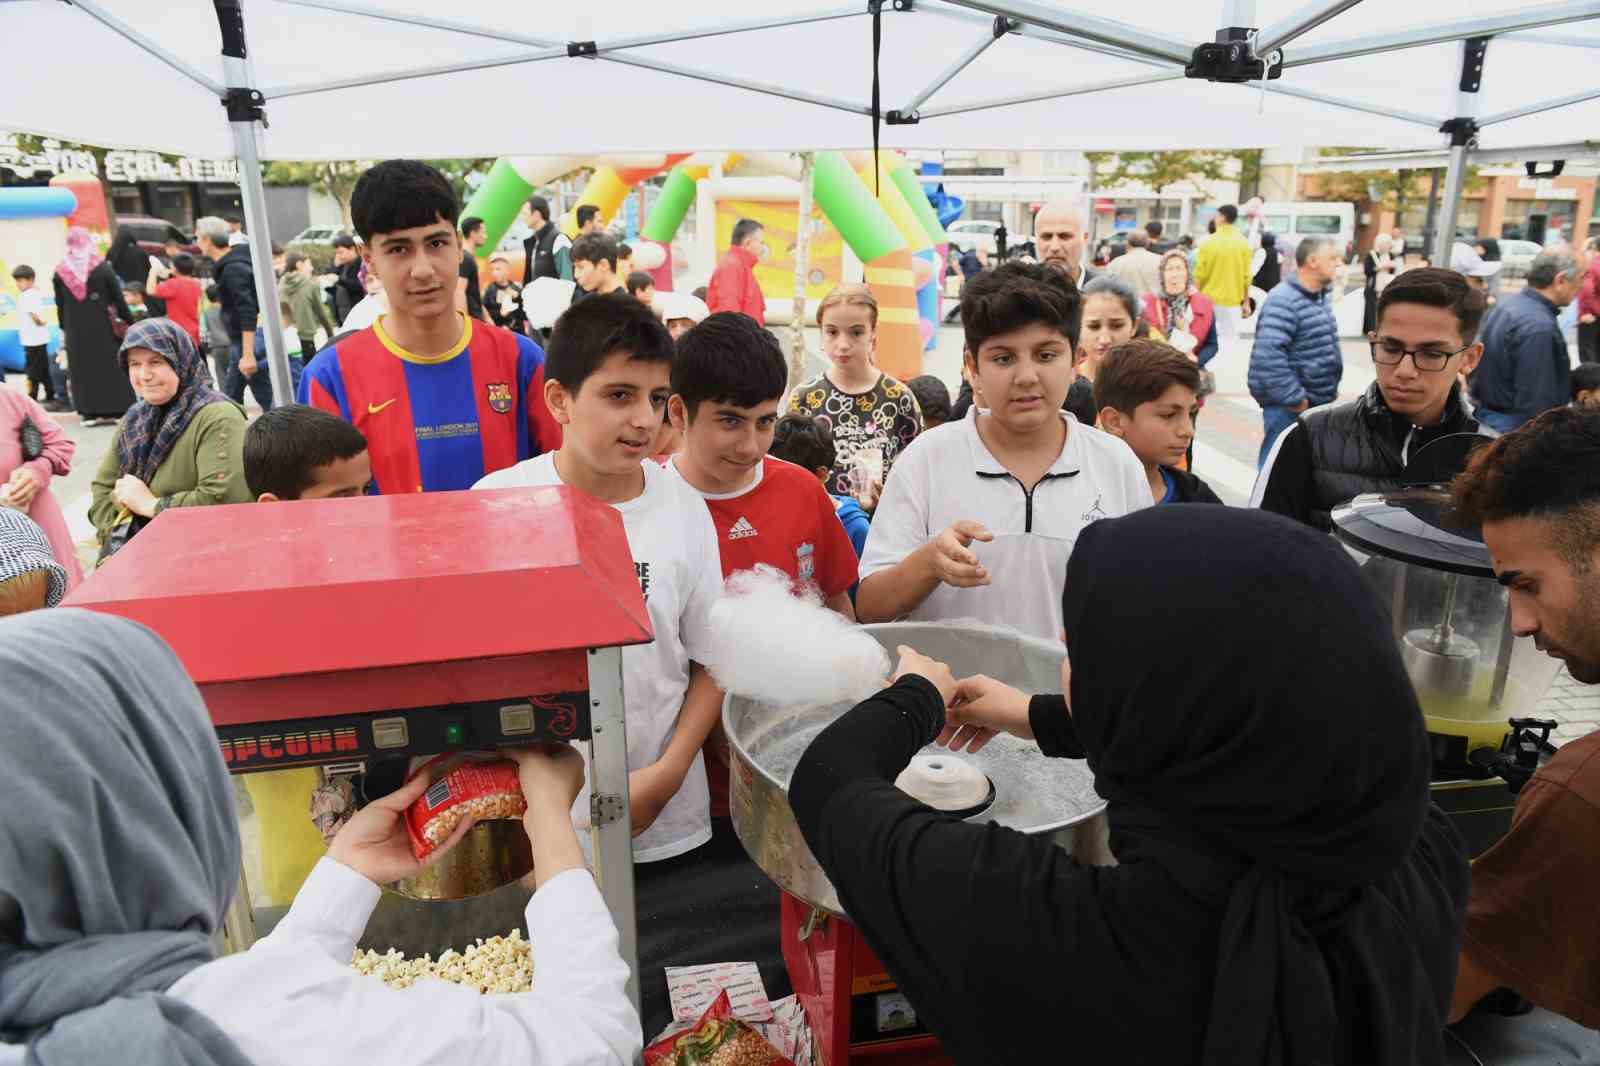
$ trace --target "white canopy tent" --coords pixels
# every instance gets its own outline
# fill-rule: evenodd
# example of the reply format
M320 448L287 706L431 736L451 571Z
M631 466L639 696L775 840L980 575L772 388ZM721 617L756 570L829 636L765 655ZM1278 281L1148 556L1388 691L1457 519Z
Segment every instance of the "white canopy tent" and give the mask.
M1600 0L1563 0L1530 7L1511 0L1414 0L1406 4L1352 0L1221 0L1219 7L1168 0L1118 0L1113 18L1038 0L627 0L561 5L455 0L444 15L433 0L178 0L0 0L0 23L11 46L0 69L0 127L104 145L238 159L250 231L262 247L268 237L259 161L861 147L928 149L1128 150L1346 145L1407 149L1452 147L1441 233L1451 234L1469 150L1588 141L1600 128L1600 84L1594 77ZM1197 45L1221 40L1282 69L1280 79L1243 85L1185 79L1184 67ZM290 379L269 256L255 256L274 385L283 399ZM614 910L632 913L631 876L605 886ZM626 841L600 858L608 869L629 871ZM632 923L620 922L625 956L633 956Z
M456 0L445 15L429 0L0 0L0 23L21 43L0 67L0 127L105 145L239 158L250 232L266 235L259 160L868 147L924 149L1081 149L1244 148L1345 144L1402 149L1453 146L1441 233L1451 233L1469 149L1580 142L1600 129L1600 85L1592 75L1600 28L1600 0L1565 0L1531 7L1502 0L1419 0L1403 5L1345 0L1221 0L1219 9L1167 0L1119 0L1114 19L1039 0L621 0L599 4L525 6L501 0ZM1278 80L1229 85L1185 78L1184 68L1197 44L1232 39L1282 72ZM264 257L256 257L275 385L282 391L288 378L271 278ZM230 87L237 90L232 122L222 102ZM883 123L874 123L874 68Z

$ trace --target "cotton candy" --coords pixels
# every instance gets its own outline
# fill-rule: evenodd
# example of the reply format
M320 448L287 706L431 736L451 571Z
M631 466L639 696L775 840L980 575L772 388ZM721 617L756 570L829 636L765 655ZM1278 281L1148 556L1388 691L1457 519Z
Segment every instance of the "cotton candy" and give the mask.
M704 664L724 691L765 703L798 706L822 705L860 700L878 690L891 671L888 653L873 638L824 605L814 591L797 593L789 576L763 564L752 571L740 571L729 578L724 595L710 610L713 660Z

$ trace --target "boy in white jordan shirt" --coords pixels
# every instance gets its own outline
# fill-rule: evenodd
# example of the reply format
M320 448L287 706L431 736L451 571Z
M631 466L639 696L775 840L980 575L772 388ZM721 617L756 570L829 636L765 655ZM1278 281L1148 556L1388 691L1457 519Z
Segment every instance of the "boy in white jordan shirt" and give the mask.
M668 400L673 341L648 307L637 301L600 298L578 302L559 318L547 348L545 398L564 433L560 449L482 478L474 489L568 485L612 505L621 513L655 634L654 643L622 649L634 862L648 863L683 855L711 838L706 776L700 751L720 712L721 695L701 665L708 653L708 611L723 587L716 538L709 513L697 493L647 457ZM574 806L574 821L588 823L588 788Z

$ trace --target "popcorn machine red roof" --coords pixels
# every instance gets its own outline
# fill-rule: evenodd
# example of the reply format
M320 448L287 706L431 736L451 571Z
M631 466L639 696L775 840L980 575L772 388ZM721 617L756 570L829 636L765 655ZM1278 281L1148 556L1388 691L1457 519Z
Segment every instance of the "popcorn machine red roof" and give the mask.
M593 790L592 819L596 874L621 936L622 952L637 976L620 648L654 639L620 517L612 508L563 487L175 509L165 512L73 594L68 604L113 613L148 625L173 647L206 701L226 760L234 773L298 765L353 764L379 757L424 755L546 740L589 741Z

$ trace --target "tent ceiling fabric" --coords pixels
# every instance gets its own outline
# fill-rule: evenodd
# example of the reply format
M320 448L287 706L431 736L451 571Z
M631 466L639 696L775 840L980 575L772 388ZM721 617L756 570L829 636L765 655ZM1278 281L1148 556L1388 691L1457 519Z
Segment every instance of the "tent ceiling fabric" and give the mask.
M500 0L363 0L338 12L288 0L244 0L253 80L269 94L263 158L300 159L644 152L702 149L786 150L870 145L871 25L864 0L675 0L617 0L579 5L528 5ZM921 106L922 123L881 128L886 147L1065 150L1365 145L1401 149L1439 147L1443 135L1392 110L1443 120L1454 110L1459 46L1445 43L1288 69L1269 89L1173 80L1086 92L1082 89L1170 72L1169 66L1012 33L993 43ZM26 43L0 64L0 126L87 142L221 157L234 155L229 126L214 94L71 4L55 0L0 0L0 23ZM1496 39L1489 49L1479 110L1485 116L1593 90L1599 18ZM883 110L904 108L990 32L991 16L935 0L919 0L911 12L884 11L881 68ZM1374 34L1526 13L1530 6L1499 0L1366 0L1285 46L1286 55ZM222 81L216 14L208 0L95 0L110 14L215 81ZM1112 10L1080 0L1077 7L1161 38L1210 41L1220 17L1220 1L1120 0ZM1579 141L1600 128L1600 99L1486 126L1483 147ZM626 49L598 59L565 56L568 41L611 41L698 30L690 38ZM471 64L477 69L280 97L274 93L318 83ZM1258 0L1258 23L1267 27L1303 8L1307 0ZM370 17L363 10L452 23L478 32L425 27ZM1354 111L1272 90L1280 87L1345 100L1383 113ZM850 12L857 14L728 34L726 27ZM1600 0L1570 9L1600 17ZM1032 1L1033 6L1070 11L1070 5ZM821 101L786 99L759 86Z

